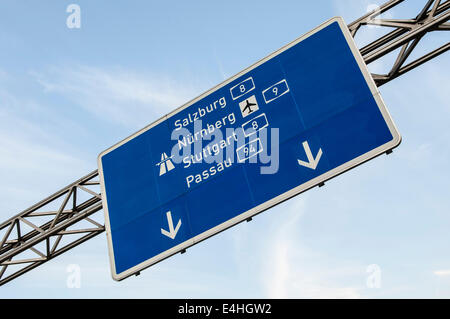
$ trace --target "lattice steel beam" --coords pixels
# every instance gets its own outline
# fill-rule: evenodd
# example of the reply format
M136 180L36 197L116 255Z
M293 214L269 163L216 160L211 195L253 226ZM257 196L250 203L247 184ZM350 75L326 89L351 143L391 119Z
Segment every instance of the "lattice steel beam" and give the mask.
M348 26L351 33L354 37L362 26L373 25L383 27L392 28L393 30L360 49L362 55L366 63L369 64L400 48L397 58L390 70L387 74L372 74L377 85L380 86L404 74L426 62L442 54L450 49L450 42L446 43L442 46L405 65L406 61L421 40L429 33L439 31L446 31L450 30L450 26L447 22L450 18L450 0L443 1L439 0L428 0L423 8L415 18L409 19L382 19L377 17L405 1L403 0L391 0L378 8L355 21Z
M99 187L99 181L94 179L98 177L99 172L95 171L71 184L0 225L0 286L59 255L90 239L104 231L104 226L89 217L102 209L101 195L91 188ZM9 273L6 271L13 266L22 266ZM80 228L81 221L90 226L88 227ZM81 195L88 198L80 202ZM68 237L69 243L61 244ZM57 205L57 209L46 208ZM26 258L21 255L32 254Z
M64 188L19 214L0 224L0 286L43 264L53 258L96 236L105 230L104 225L89 218L102 209L101 194L91 188L99 186L97 170L89 174ZM354 37L363 26L372 25L393 28L390 32L360 49L361 53L367 64L371 63L400 48L397 58L389 73L384 75L376 74L372 75L378 87L402 75L450 49L450 42L405 65L407 59L416 47L420 40L430 32L450 30L450 26L448 22L450 15L450 1L429 0L419 14L414 19L378 19L381 14L393 8L406 0L391 0L382 5L379 9L369 13L347 26ZM20 255L29 253L33 258L25 258ZM79 201L80 194L84 194L87 199ZM81 223L89 224L89 228L81 227ZM45 209L48 205L53 207L56 203L57 208ZM20 267L9 273L10 267ZM68 240L67 244L62 244L62 240ZM45 219L38 223L36 219Z

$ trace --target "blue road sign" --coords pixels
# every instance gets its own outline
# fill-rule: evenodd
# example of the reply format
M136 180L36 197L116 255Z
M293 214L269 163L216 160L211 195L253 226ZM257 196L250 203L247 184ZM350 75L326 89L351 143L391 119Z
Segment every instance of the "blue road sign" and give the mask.
M342 18L334 18L219 85L100 154L98 160L112 273L114 279L120 280L193 245L217 233L400 145L401 139L360 54Z

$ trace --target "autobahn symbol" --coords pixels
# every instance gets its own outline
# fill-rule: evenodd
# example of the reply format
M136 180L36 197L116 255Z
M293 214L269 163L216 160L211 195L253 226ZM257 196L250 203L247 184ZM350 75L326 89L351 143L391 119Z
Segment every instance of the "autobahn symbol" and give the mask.
M159 174L159 176L161 176L165 174L175 168L172 162L170 157L168 157L166 153L162 153L161 156L161 160L159 163L155 164L160 167Z

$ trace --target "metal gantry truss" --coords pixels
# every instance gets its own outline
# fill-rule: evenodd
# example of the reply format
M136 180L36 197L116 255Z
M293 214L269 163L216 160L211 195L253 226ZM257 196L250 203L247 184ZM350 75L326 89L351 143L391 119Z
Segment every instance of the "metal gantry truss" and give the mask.
M428 61L442 54L450 49L450 41L440 47L405 65L406 60L409 58L419 42L429 33L439 31L450 31L450 25L448 21L450 17L450 1L434 0L428 0L424 7L416 17L411 19L383 19L379 18L382 14L405 1L403 0L392 0L379 7L378 9L371 12L355 21L348 26L351 33L354 37L362 26L370 25L393 29L383 36L360 49L360 51L366 63L369 64L400 48L397 58L388 74L372 74L377 85L380 86L402 75Z
M102 233L105 229L103 223L96 222L92 217L102 209L101 195L99 191L98 171L93 172L71 184L19 214L0 224L0 286L45 263L53 258ZM369 64L400 48L396 60L389 73L372 75L378 87L398 77L449 50L450 42L405 65L405 63L421 39L430 32L450 30L449 20L450 16L450 1L429 0L418 15L411 19L383 19L379 18L382 14L406 0L391 0L372 12L351 23L348 27L353 36L365 26L374 25L381 27L391 28L391 31L360 49L365 62Z
M99 188L98 172L95 171L71 184L0 225L0 230L3 231L0 246L0 286L45 263L51 259L67 251L101 233L105 230L104 226L91 218L93 214L99 212L102 208L101 197L97 189L92 188ZM11 273L5 276L7 268L14 268Z

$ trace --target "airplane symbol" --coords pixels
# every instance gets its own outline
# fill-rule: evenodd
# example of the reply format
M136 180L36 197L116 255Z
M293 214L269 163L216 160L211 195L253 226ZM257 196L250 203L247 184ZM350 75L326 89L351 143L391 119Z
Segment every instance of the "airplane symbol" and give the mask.
M251 109L251 105L252 106L258 105L255 103L250 103L249 100L244 101L246 102L246 105L242 111L244 114L248 108L248 114L252 113L254 111Z
M258 110L259 110L259 107L255 97L254 95L239 103L240 109L243 117L245 117Z

